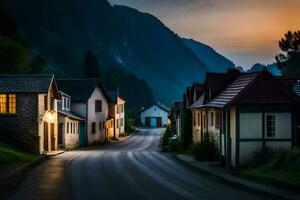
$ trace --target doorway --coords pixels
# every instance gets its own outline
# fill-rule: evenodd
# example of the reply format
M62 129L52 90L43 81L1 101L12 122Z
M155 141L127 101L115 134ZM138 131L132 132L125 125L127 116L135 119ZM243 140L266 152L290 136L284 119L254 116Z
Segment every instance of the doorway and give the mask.
M51 142L51 150L54 151L55 149L55 127L54 129L55 125L56 124L52 123L50 124L50 128Z
M49 138L48 129L48 123L46 122L44 122L44 151L49 151L48 136Z

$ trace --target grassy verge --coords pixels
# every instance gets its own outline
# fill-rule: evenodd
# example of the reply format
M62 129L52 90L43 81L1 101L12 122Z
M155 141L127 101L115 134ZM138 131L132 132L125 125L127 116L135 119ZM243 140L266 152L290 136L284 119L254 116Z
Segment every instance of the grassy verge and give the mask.
M239 171L238 174L240 177L250 179L259 182L276 186L287 189L292 190L300 191L300 149L295 149L293 150L288 150L275 152L268 158L258 164L255 164L250 167L244 168Z
M0 142L0 167L5 165L19 163L25 163L30 162L34 160L39 156L31 153L25 152L17 148L10 145L6 144Z

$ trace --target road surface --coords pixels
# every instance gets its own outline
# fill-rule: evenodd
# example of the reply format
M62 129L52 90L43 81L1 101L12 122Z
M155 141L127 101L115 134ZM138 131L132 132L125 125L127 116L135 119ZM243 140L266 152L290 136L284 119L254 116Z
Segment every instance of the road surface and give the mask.
M98 147L75 151L65 153L54 157L32 170L10 199L35 199L39 200L56 199L71 199L69 200L94 199L117 200L122 199L143 200L152 199L156 200L165 199L179 200L184 199L210 199L215 200L220 199L257 200L263 198L227 185L210 176L196 172L175 160L170 155L166 154L160 153L158 148L159 140L162 129L141 129L138 133L122 143L114 144L109 144Z

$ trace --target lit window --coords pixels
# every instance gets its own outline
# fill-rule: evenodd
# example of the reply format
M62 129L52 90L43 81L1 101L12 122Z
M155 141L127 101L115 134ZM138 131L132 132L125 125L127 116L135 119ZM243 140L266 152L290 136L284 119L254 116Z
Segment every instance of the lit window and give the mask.
M276 119L275 115L269 115L271 114L267 115L266 116L266 133L267 135L265 136L270 137L275 137L276 133Z
M5 94L0 94L0 113L7 113L7 95Z
M9 113L11 114L15 114L16 112L16 95L14 94L9 94Z

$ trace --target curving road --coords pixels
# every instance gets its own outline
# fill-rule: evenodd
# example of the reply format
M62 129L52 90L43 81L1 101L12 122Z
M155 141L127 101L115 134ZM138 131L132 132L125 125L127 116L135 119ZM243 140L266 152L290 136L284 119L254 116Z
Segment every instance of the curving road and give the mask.
M36 199L40 200L49 199L70 199L74 200L85 199L133 199L140 200L153 199L157 200L164 199L211 199L215 200L220 199L241 199L245 200L250 199L256 200L264 198L237 189L222 183L210 176L204 175L190 169L173 159L171 155L160 153L158 149L159 140L162 129L141 129L138 133L127 140L121 143L82 150L69 152L56 156L45 162L30 172L25 180L9 199Z

